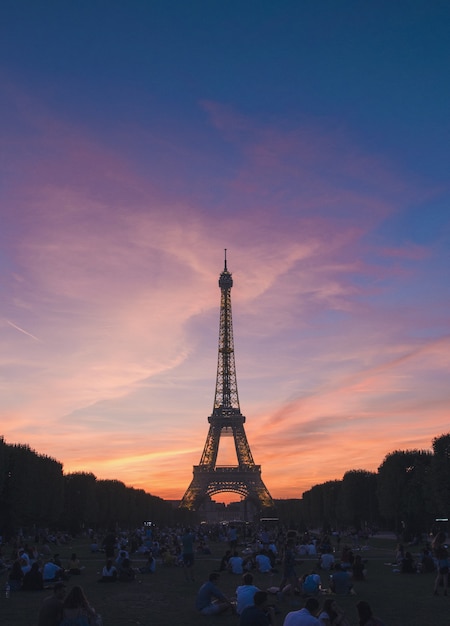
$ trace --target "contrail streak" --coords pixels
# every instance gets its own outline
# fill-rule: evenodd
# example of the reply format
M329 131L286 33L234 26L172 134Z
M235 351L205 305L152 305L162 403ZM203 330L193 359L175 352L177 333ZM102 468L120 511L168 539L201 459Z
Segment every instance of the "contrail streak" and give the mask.
M5 321L12 327L22 333L26 335L39 342L41 342L41 340L32 334L25 330L8 320Z

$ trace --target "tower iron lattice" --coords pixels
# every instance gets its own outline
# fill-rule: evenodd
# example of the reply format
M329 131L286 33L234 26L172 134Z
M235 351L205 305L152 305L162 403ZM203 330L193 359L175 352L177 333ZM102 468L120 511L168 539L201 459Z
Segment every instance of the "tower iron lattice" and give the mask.
M182 499L180 506L192 510L197 510L206 498L222 492L234 492L261 508L270 508L275 505L261 477L261 466L255 464L244 429L245 417L241 414L238 395L235 362L231 302L232 275L228 270L225 250L224 271L220 274L219 285L221 292L218 359L216 383L213 411L208 418L209 430L199 465L193 466L193 478ZM221 436L233 437L237 458L237 464L232 466L217 466L217 459Z

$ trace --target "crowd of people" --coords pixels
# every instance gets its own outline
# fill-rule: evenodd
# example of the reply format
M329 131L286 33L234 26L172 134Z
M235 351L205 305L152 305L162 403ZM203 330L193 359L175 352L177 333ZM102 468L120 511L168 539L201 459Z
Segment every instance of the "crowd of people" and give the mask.
M272 535L265 538L262 531L251 549L248 545L241 556L232 543L222 558L219 570L211 573L208 580L201 585L196 598L196 607L200 614L210 616L229 611L237 614L240 626L275 626L277 614L281 614L284 601L290 599L293 605L293 598L300 598L304 606L297 610L289 611L283 621L283 626L350 626L349 620L335 597L352 594L354 580L365 580L367 563L359 554L354 555L349 546L344 546L339 562L335 560L330 540L326 535L319 540L306 536L298 538L297 533L288 533L280 544ZM383 626L383 622L373 614L371 607L367 602L361 601L356 606L360 626ZM227 597L220 587L220 572L240 574L242 578L233 597ZM262 573L279 573L280 585L265 590L255 586L252 570ZM317 557L316 567L299 578L296 569L302 556ZM270 565L262 570L258 564L258 558L261 554L267 557ZM329 587L324 588L320 572L328 575ZM274 551L270 548L273 543Z
M228 611L236 615L239 626L276 626L277 615L284 614L283 626L349 626L349 620L339 603L339 597L354 594L354 584L368 579L369 563L362 557L362 551L347 543L341 547L340 537L332 541L328 535L314 536L309 533L299 534L295 531L282 532L274 528L269 532L264 527L249 535L247 528L238 529L232 524L217 530L215 540L225 542L227 547L216 568L193 594L193 604L198 614L211 616ZM0 550L0 570L7 570L7 584L10 592L48 590L53 592L42 604L37 626L101 626L102 618L89 603L81 585L71 583L81 581L85 568L75 551L63 563L57 550L63 543L49 543L30 545L18 537L9 563ZM105 559L98 576L98 583L131 583L146 574L155 574L157 567L181 567L187 583L194 582L196 555L210 555L211 533L200 527L193 528L153 529L144 527L129 533L106 533L101 539L90 530L90 550ZM417 559L399 543L396 551L394 571L402 574L435 571L434 593L447 595L449 562L445 533L438 533L430 545L426 545ZM383 622L373 615L371 607L361 599L356 605L360 626L382 626ZM235 593L230 596L225 594L220 585L221 575L237 577ZM312 567L300 577L297 570L301 563L303 571L305 563ZM264 585L255 586L255 577L268 582ZM287 608L302 607L286 613Z

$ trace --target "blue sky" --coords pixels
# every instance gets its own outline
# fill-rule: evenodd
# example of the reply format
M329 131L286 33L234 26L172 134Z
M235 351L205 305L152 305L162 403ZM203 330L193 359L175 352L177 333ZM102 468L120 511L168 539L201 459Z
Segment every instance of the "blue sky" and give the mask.
M201 455L214 396L220 294L217 283L226 247L234 282L232 297L239 395L252 452L273 497L299 497L306 488L352 469L375 469L393 449L430 448L432 438L447 431L449 399L449 176L450 8L447 2L96 2L4 2L0 27L0 126L1 132L0 229L0 372L2 432L7 442L23 442L62 461L66 471L88 469L101 478L117 478L167 498L180 498ZM234 461L223 441L223 462Z

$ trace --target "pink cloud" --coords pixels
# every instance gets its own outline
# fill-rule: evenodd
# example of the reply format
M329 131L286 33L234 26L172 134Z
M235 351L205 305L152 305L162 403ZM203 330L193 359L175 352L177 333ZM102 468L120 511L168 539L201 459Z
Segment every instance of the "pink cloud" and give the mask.
M180 156L207 165L189 145L177 145L178 136L152 138L166 151L157 175L148 163L138 175L129 152L120 153L93 131L62 122L32 100L15 95L26 134L4 138L18 182L8 191L7 218L13 232L4 319L0 326L0 366L5 373L3 404L4 436L10 441L26 442L64 462L66 471L88 468L102 478L118 478L164 496L181 497L204 444L215 379L219 296L217 279L223 265L223 247L229 249L229 266L235 279L234 300L238 377L249 439L257 463L263 464L263 477L275 497L298 497L305 488L359 467L375 470L386 453L401 445L428 446L448 421L448 391L436 378L449 373L448 337L419 342L427 306L384 306L385 278L402 290L403 261L428 259L427 249L410 244L376 247L369 234L423 190L410 187L388 166L356 149L341 130L322 131L313 125L291 130L280 124L261 124L211 102L204 105L213 126L237 151L233 172L219 181L222 195L209 205L218 179L202 180L204 195L195 192L177 167ZM120 142L129 148L141 135L128 126ZM397 259L397 267L378 265L371 253Z

